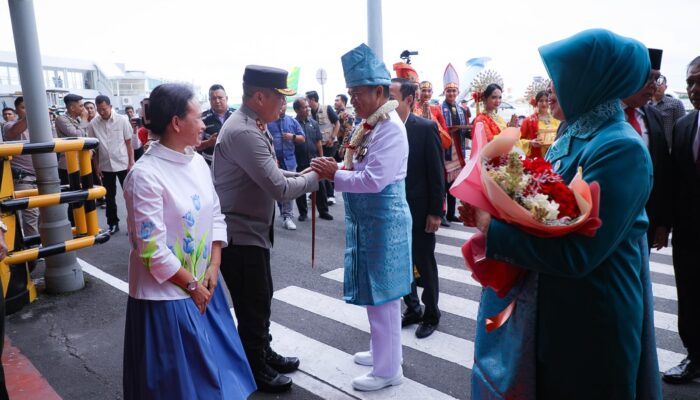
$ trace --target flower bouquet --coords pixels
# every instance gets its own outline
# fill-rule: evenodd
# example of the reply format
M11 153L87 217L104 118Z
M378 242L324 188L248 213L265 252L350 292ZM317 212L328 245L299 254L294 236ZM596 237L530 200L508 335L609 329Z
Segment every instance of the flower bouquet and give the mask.
M567 186L561 176L554 172L550 163L540 158L527 159L513 148L520 136L518 128L507 128L487 144L483 124L476 124L471 158L451 187L450 193L466 205L459 209L466 224L471 226L469 214L475 207L486 211L493 217L514 225L534 235L542 237L558 237L574 232L592 237L601 224L598 217L599 187L596 181L590 185L583 180L581 170ZM499 297L505 297L526 273L524 269L515 265L485 258L486 240L483 234L477 233L466 242L462 249L467 266L472 272L472 277L485 287L491 287ZM487 332L497 328L507 320L515 304L515 299L500 315L487 320Z

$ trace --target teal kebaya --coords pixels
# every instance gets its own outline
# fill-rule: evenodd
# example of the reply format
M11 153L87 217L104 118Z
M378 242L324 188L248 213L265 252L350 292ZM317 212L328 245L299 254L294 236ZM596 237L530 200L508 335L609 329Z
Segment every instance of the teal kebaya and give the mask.
M538 399L617 399L656 398L657 393L638 393L637 384L643 352L656 351L643 336L643 326L647 321L645 305L649 275L645 237L648 221L644 208L651 190L652 170L650 157L640 137L625 121L618 101L635 93L644 85L651 70L647 48L637 41L599 29L585 31L567 39L541 47L540 52L568 126L561 138L552 146L546 157L566 181L570 181L580 167L587 182L599 182L601 189L600 214L602 225L593 238L575 234L557 238L540 238L500 221L492 220L487 233L487 257L521 266L536 273L537 284L526 287L536 291L536 324L533 328L535 360L522 360L536 366L536 395ZM475 368L482 367L488 377L489 365L480 365L479 357L488 346L508 346L507 340L516 341L518 337L500 338L506 342L497 343L482 332L477 332ZM487 397L483 381L473 382L473 389L483 398L500 398L491 391ZM481 307L489 307L489 300L499 300L485 293ZM658 365L655 375L648 379L658 379Z

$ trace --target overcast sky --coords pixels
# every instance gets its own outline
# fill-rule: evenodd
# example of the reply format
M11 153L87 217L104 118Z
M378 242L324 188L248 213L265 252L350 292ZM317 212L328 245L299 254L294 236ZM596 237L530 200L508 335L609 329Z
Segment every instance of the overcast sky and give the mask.
M143 70L152 75L192 82L206 89L214 82L226 86L231 102L239 102L241 78L246 64L260 64L286 68L301 66L300 91L321 90L315 79L316 69L327 69L326 101L331 102L334 95L345 91L340 56L367 39L366 0L258 0L252 1L112 0L34 0L42 54L99 61L124 62L128 70ZM383 0L384 59L389 69L404 49L419 51L412 61L421 78L430 80L441 90L443 70L449 61L462 73L468 58L487 56L494 60L486 67L499 71L513 96L520 96L535 75L546 75L536 48L542 45L564 38L584 29L600 27L640 40L648 46L664 49L662 72L668 77L670 89L684 90L685 68L689 61L700 54L700 38L697 19L700 14L700 0L578 0L503 0L497 1ZM14 50L8 3L0 4L0 50ZM463 89L470 82L462 82Z

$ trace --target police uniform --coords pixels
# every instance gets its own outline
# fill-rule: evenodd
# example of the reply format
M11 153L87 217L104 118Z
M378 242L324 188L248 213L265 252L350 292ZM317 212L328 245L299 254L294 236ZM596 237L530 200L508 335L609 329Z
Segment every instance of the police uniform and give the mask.
M220 132L223 125L223 123L212 109L203 112L201 117L206 127L203 133L203 140L208 140L212 135ZM200 152L210 166L211 164L214 151L214 145L201 151ZM224 123L236 109L229 107L224 114Z
M221 251L221 272L230 292L238 324L239 334L259 390L267 392L278 392L290 389L293 380L281 374L295 371L300 361L294 357L282 357L271 349L269 331L273 286L270 265L270 251L273 239L274 202L292 200L307 192L315 192L318 188L318 176L314 171L303 175L278 168L272 139L265 122L244 102L240 109L234 112L221 128L215 147L212 168L214 183L227 224L228 246ZM285 96L293 96L296 92L286 87L287 71L269 67L247 66L244 75L244 83L252 86L271 89ZM278 105L273 105L277 116Z

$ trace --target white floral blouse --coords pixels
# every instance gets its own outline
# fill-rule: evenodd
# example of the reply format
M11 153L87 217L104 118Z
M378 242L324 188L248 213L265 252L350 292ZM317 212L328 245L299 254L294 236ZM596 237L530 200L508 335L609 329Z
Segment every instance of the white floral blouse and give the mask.
M222 247L227 245L226 226L212 181L209 168L202 156L189 150L187 154L180 153L154 142L128 175L124 183L124 194L128 215L127 219L129 239L131 244L129 263L129 293L132 298L151 300L176 300L190 297L183 289L168 281L182 266L201 281L209 264L212 241L222 241Z

